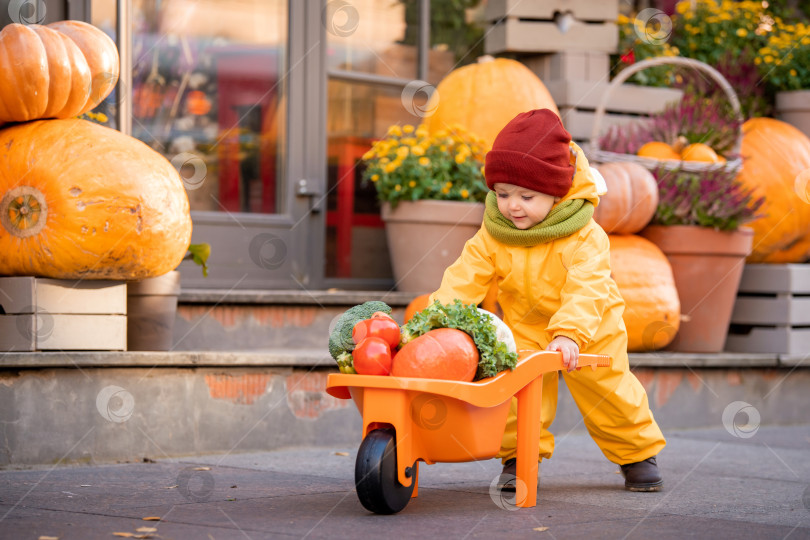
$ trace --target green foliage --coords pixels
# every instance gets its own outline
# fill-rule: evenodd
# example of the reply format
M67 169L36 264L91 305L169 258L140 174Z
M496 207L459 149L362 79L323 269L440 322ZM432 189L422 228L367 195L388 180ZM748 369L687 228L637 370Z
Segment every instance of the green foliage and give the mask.
M654 26L658 18L647 21L620 16L618 20L621 58L617 57L614 64L616 72L637 61L652 57L678 55L699 60L717 69L728 81L737 94L745 118L770 114L775 91L810 88L810 27L808 23L808 6L782 0L773 2L717 0L683 0L677 3L673 17L664 20L671 25L671 35L658 35ZM631 77L631 82L649 86L674 86L718 101L727 100L722 90L702 74L660 65L643 71Z
M193 244L189 245L187 254L184 259L190 258L195 263L201 266L204 278L208 276L208 270L207 261L210 255L211 247L209 243L202 243L200 244Z
M456 67L471 63L484 54L484 28L469 17L468 13L480 5L481 0L430 0L430 47L453 51ZM414 46L418 41L418 17L420 0L400 0L405 6L406 12L405 16L407 25L402 43Z
M672 44L680 50L683 55L706 63L713 66L717 66L729 50L734 51L738 62L751 62L757 50L767 42L767 32L762 25L767 15L763 2L754 1L706 0L697 0L692 10L692 1L682 1L677 4L673 24Z
M402 328L402 343L405 344L433 329L442 328L455 328L463 331L472 337L479 352L479 365L475 380L493 376L506 369L514 369L517 361L517 354L509 352L505 343L501 342L497 339L495 325L490 322L488 315L479 311L475 305L465 304L457 299L452 304L444 305L437 301L421 311L416 313Z
M755 64L759 67L764 79L777 90L796 90L810 88L810 26L800 22L796 24L782 24L776 27L770 35L766 45L759 49Z
M747 0L738 2L727 0L697 0L693 9L690 1L678 2L673 27L672 44L680 49L682 55L707 63L719 71L729 82L739 98L744 118L769 114L772 97L762 83L762 74L758 67L758 50L766 44L773 27L773 20L763 2ZM685 84L687 91L699 92L712 99L728 101L725 95L715 83L707 84L699 78L706 76L690 73Z
M620 15L617 21L619 36L618 55L614 55L611 59L611 64L614 75L633 63L650 58L665 56L677 56L679 52L677 48L672 46L664 39L647 39L648 33L651 29L645 28L639 20ZM647 86L668 87L672 86L675 79L675 72L672 66L663 65L640 71L629 78L627 82Z

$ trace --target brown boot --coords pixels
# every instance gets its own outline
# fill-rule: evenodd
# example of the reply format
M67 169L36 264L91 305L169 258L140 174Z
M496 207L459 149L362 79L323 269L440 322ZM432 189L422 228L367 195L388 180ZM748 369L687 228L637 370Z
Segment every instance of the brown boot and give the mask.
M516 458L509 458L503 465L503 469L498 482L498 489L502 491L511 492L516 492Z
M661 490L663 483L661 475L657 466L656 457L652 457L643 461L624 465L621 465L621 471L625 479L625 486L627 490L638 492L655 492Z

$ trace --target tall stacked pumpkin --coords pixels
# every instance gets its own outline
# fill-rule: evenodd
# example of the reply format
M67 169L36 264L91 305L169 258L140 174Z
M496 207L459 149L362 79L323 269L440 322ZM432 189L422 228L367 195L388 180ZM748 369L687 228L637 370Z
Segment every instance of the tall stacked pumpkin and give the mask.
M671 267L667 258L655 244L637 234L649 223L655 213L658 202L658 186L652 173L638 163L606 163L596 167L604 179L607 186L607 193L601 197L594 214L594 219L609 235L611 250L611 266L612 274L626 303L626 308L623 317L628 333L628 351L649 351L663 348L674 339L680 324L680 303Z
M45 26L9 24L0 34L0 130L0 275L24 275L62 279L94 279L137 280L161 275L174 269L184 257L192 235L188 201L180 175L167 159L138 140L117 131L76 117L93 109L111 93L119 76L119 58L114 42L96 27L79 21L62 21Z

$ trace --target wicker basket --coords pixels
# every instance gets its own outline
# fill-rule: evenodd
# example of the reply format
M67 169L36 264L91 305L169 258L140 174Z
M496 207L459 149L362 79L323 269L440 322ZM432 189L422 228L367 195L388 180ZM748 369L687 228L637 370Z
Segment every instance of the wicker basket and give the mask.
M602 120L605 114L606 104L613 91L635 73L650 67L668 64L680 65L694 68L707 74L725 91L732 106L734 114L740 125L732 154L739 156L742 139L742 127L743 120L738 97L728 81L716 70L707 64L693 59L678 57L658 57L641 61L630 66L621 71L611 82L604 93L596 111L590 143L589 158L596 163L619 162L635 162L652 171L662 168L670 170L677 169L692 172L698 172L722 169L734 170L739 168L742 162L740 157L721 163L712 163L693 161L663 160L607 151L599 149L599 134Z

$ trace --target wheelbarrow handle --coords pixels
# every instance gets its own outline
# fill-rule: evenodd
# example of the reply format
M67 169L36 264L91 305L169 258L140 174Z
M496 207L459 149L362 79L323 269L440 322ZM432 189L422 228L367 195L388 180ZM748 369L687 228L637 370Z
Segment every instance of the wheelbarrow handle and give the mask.
M532 381L543 374L564 369L561 352L533 350L520 350L517 364L514 370L505 370L492 377L473 382L454 381L433 379L366 375L333 373L328 376L326 391L332 396L342 399L350 399L350 388L383 388L422 392L459 399L479 407L490 407L498 405L513 396ZM579 354L578 367L591 366L595 369L599 366L610 366L611 358L605 355Z
M527 349L518 351L518 363L527 360L535 355L541 354L545 355L543 372L549 372L564 369L564 365L562 362L562 352L540 351ZM585 353L578 356L577 367L578 371L581 367L589 366L594 370L598 367L606 367L611 365L611 357L607 355L593 354ZM557 363L555 358L549 355L549 353L556 355L559 362Z

